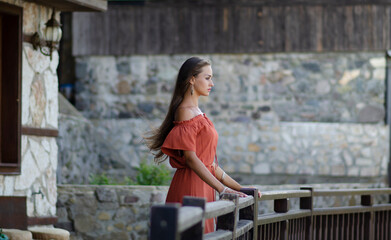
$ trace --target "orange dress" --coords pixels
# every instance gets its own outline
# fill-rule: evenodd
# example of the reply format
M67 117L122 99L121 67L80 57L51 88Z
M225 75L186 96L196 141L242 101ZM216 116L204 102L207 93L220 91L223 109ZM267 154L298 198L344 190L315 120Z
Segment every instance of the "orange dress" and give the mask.
M205 114L201 114L189 120L174 122L174 127L167 136L161 148L162 152L169 156L171 166L177 169L174 175L167 195L166 202L182 203L183 196L203 197L207 199L207 202L215 201L215 190L206 183L190 168L186 164L185 158L183 156L182 150L194 151L199 159L200 159L211 173L215 176L215 171L212 165L216 155L216 150L218 139L218 135L214 127L213 123L209 120ZM212 232L214 231L214 222L212 218L205 221L205 233Z

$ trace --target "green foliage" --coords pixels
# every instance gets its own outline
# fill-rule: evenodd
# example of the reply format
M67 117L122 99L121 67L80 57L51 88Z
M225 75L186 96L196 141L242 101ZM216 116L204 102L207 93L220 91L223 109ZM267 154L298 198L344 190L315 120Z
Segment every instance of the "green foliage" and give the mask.
M167 185L171 179L170 172L168 168L164 165L149 164L145 161L140 162L140 167L136 168L138 172L137 176L135 181L129 177L125 177L123 181L119 181L112 178L106 175L106 173L98 174L91 174L89 177L89 184L94 185Z
M140 167L136 168L138 171L138 175L136 176L137 184L142 185L167 185L169 182L171 178L169 169L164 165L147 164L145 160L140 163Z
M89 183L92 185L114 185L116 184L114 180L106 175L107 174L104 173L100 174L91 174L89 177Z
M9 238L4 234L2 229L0 229L0 240L9 240Z

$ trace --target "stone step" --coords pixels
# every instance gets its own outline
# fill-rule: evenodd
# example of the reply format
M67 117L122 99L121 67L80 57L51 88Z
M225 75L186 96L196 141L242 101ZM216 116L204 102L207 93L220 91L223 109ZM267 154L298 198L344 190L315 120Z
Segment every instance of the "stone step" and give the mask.
M49 240L53 239L58 240L69 240L70 236L70 233L67 231L63 229L46 227L32 227L28 229L32 234L33 238L34 239L45 240Z
M30 231L14 229L3 229L3 233L10 239L8 240L32 240L32 233Z

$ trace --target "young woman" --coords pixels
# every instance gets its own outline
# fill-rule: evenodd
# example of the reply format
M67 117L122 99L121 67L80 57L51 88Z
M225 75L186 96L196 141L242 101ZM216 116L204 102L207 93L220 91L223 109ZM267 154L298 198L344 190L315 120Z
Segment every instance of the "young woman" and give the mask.
M182 202L183 196L189 196L202 197L206 198L208 202L215 200L215 190L221 193L233 193L237 194L241 197L245 197L246 194L239 192L242 186L229 176L218 166L217 162L216 151L218 136L213 124L205 114L198 108L198 101L200 96L209 96L211 90L214 85L212 78L213 76L211 65L209 61L196 57L192 57L184 62L179 71L174 91L167 115L161 126L153 132L147 139L147 143L149 147L155 154L155 161L159 162L163 161L169 156L171 166L177 169L172 180L167 197L166 202ZM205 224L205 233L214 231L214 226L213 219L208 219Z

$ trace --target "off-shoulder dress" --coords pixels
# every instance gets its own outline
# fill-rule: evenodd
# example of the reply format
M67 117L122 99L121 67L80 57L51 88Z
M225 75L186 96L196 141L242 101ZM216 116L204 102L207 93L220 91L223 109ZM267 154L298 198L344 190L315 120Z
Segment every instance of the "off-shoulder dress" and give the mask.
M172 167L177 169L174 175L167 195L166 202L172 202L181 203L184 196L205 197L208 203L215 200L215 193L214 189L201 179L192 169L187 166L183 153L184 150L190 151L194 151L199 159L203 162L207 169L215 176L215 170L213 166L213 163L216 157L216 151L218 139L218 135L213 124L205 114L200 114L189 120L181 121L175 121L174 126L166 138L161 148L162 152L169 156L170 164ZM214 223L212 218L205 221L205 233L214 231Z

